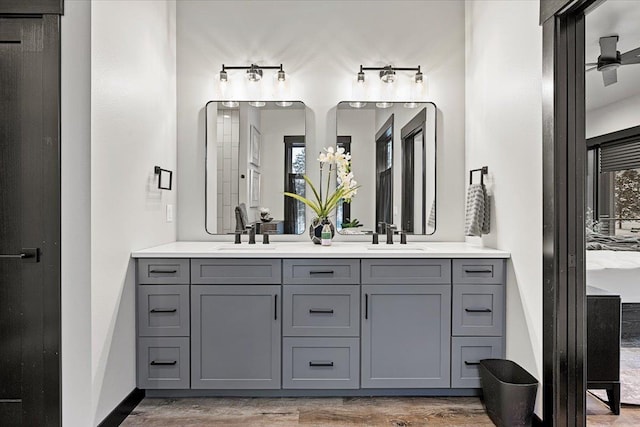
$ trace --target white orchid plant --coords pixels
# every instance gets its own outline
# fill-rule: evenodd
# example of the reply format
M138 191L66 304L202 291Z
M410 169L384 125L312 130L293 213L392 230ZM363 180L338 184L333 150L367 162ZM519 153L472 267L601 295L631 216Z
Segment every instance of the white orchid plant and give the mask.
M320 183L318 191L309 178L305 175L302 176L314 193L315 201L294 193L286 192L284 194L300 201L307 205L316 213L319 218L327 218L338 205L341 200L349 203L356 194L360 186L354 178L351 168L351 157L350 153L345 153L345 149L341 147L328 147L321 152L317 160L320 162ZM334 169L337 173L337 185L334 192L330 194L331 186L331 179ZM323 171L328 168L326 188L326 197L323 197L322 189L323 183Z

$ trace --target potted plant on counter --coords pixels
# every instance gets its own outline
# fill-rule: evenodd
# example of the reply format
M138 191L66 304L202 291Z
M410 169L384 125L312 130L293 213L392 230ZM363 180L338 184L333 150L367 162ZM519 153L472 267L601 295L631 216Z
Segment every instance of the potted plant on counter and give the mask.
M315 200L293 193L285 192L285 196L291 197L307 205L315 212L316 216L310 224L309 233L311 240L320 245L322 228L328 224L331 229L331 239L335 234L335 228L329 217L341 201L348 202L355 196L359 187L351 171L351 155L341 148L328 147L321 153L317 159L320 163L320 181L318 190L307 176L302 176L311 189ZM336 171L335 190L331 192L332 175ZM326 191L323 195L323 174L326 178Z

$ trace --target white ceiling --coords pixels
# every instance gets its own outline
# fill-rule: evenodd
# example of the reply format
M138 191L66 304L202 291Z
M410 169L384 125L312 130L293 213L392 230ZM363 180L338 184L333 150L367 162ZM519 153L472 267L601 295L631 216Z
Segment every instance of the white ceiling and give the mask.
M622 54L632 49L640 47L640 0L607 0L586 16L586 36L585 57L587 63L597 62L597 58L600 53L599 38L606 36L619 35L618 49ZM632 96L640 95L640 64L621 66L618 70L618 82L605 88L604 86L601 73L596 70L586 72L586 106L587 112Z

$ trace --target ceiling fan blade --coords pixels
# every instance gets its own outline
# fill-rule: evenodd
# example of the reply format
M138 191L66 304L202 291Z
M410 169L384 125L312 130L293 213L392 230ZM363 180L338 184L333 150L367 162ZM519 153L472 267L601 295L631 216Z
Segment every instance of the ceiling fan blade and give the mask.
M597 69L597 66L595 66L590 68L589 68L584 71L587 72Z
M627 52L621 55L621 65L640 63L640 47L635 49L634 49Z
M586 63L585 66L596 66L599 64L596 62L594 63Z
M617 82L617 70L613 69L614 70L607 70L603 72L602 71L604 85L605 87L615 83Z
M610 36L608 37L601 37L599 40L601 51L601 59L617 59L617 48L618 36Z

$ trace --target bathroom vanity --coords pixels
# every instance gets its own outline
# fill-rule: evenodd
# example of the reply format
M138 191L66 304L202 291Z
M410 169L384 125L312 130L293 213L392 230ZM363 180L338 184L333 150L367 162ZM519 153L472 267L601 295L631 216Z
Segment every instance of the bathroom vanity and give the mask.
M457 243L412 243L408 245L375 245L355 242L336 242L330 247L320 247L304 242L280 242L269 245L237 245L219 242L178 242L132 253L137 260L137 384L151 396L244 395L266 396L361 395L476 395L480 386L477 366L480 359L504 357L505 317L505 270L508 253Z

